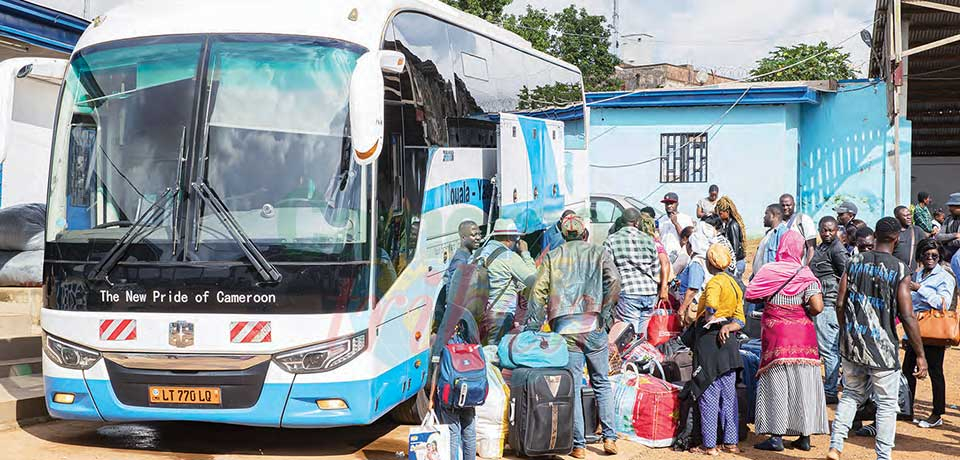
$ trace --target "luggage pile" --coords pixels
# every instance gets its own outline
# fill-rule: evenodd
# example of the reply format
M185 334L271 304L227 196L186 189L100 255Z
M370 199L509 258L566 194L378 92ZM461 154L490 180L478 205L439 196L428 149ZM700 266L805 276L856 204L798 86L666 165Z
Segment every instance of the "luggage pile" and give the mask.
M574 389L574 376L566 368L569 358L566 341L557 333L528 332L505 335L498 348L498 355L501 367L511 370L509 381L510 393L509 404L508 443L518 456L568 455L573 449Z
M41 204L23 204L0 209L0 287L19 287L40 286L42 282L45 216L46 212L45 205Z
M680 406L680 393L683 386L692 376L692 354L689 349L681 344L678 337L680 325L676 315L669 311L655 313L645 334L637 334L632 325L617 322L611 329L609 345L611 356L617 355L621 364L619 368L611 368L611 380L614 397L614 412L615 428L620 436L648 447L659 448L669 447L674 444L678 433Z

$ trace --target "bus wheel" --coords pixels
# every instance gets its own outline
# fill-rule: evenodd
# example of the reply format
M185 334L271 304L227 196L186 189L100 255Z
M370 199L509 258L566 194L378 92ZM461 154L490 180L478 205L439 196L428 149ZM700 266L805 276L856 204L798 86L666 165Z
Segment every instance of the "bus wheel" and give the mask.
M418 425L421 423L428 412L429 402L427 394L427 390L422 388L418 391L416 395L394 408L390 413L393 420L399 424Z

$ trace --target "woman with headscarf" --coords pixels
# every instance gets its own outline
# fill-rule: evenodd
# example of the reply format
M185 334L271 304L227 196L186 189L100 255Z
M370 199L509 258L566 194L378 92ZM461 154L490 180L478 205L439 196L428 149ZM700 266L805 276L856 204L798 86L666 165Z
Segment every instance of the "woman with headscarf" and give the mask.
M735 255L735 272L734 276L741 279L745 269L745 260L746 256L744 242L745 226L734 202L728 196L723 196L716 203L715 210L720 218L723 226L721 232L731 244Z
M712 226L700 220L696 225L695 229L688 242L686 249L690 257L690 261L679 277L679 287L677 293L681 303L678 313L685 326L691 324L697 316L698 309L697 305L703 288L711 276L707 268L706 256L716 232Z
M658 296L660 301L668 301L668 291L669 283L673 277L672 268L669 257L660 239L654 219L646 213L641 211L640 231L649 235L654 239L657 253L660 264L660 275L659 292Z
M812 317L823 311L823 305L821 285L810 269L802 263L805 244L803 236L792 229L782 237L776 255L776 261L763 266L750 283L745 295L748 301L765 304L762 317L762 350L760 367L757 373L758 381L755 426L756 433L771 435L769 439L755 446L759 450L780 451L784 449L782 436L799 436L792 444L793 448L810 451L810 435L829 433L824 390L821 378L821 368L816 331Z
M688 329L683 338L686 344L692 348L694 375L690 385L685 388L698 401L701 417L702 447L690 449L694 453L718 455L717 442L721 428L723 436L722 450L729 453L740 453L737 443L739 439L738 424L739 410L736 389L736 375L743 366L735 333L744 327L743 293L735 279L725 271L732 261L728 250L722 244L712 244L706 254L709 272L714 276L705 285L700 309L694 326ZM718 419L723 422L718 427Z

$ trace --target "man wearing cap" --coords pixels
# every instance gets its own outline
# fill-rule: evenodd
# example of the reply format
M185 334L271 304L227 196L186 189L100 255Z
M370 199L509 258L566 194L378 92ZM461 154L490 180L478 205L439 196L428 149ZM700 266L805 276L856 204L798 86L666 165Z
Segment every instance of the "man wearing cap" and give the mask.
M683 249L680 244L680 234L684 228L694 226L694 222L691 217L678 211L679 200L677 194L672 191L666 194L661 202L664 204L665 214L657 220L657 226L660 233L660 240L672 262L676 261L677 258Z
M708 196L699 200L697 204L697 216L700 220L707 216L715 214L715 209L716 203L719 198L719 189L717 185L713 184L708 188Z
M857 206L853 203L849 201L844 201L833 209L838 214L836 218L845 234L854 234L857 230L850 228L855 226L852 221L857 218L856 217L858 210ZM849 246L853 246L854 242L848 241Z
M915 225L928 234L934 234L933 219L929 207L932 202L932 197L926 192L919 192L917 197L918 201L913 211L913 220Z
M946 203L949 213L941 226L940 232L936 235L936 239L943 244L945 252L945 260L952 260L955 254L960 253L960 223L960 193L952 193ZM960 276L960 272L955 274Z
M478 252L475 263L488 263L487 267L490 288L487 309L484 313L481 329L482 341L484 345L497 344L504 335L512 329L518 303L518 295L528 291L536 279L536 265L530 254L527 243L521 239L522 234L513 220L501 218L497 220L490 235L490 239Z
M574 448L570 456L582 460L586 455L585 431L580 398L581 377L585 364L597 398L606 454L615 456L617 436L613 411L613 394L609 380L609 350L607 332L613 320L613 308L619 296L621 279L612 256L601 246L586 242L586 226L581 218L573 214L563 218L560 223L560 230L565 242L545 255L539 268L536 281L531 291L525 324L527 330L539 330L545 320L552 330L564 336L570 352L568 368L574 375L574 427L573 434Z
M642 214L634 208L629 208L623 212L624 227L605 241L604 246L612 257L620 274L622 289L616 311L617 317L622 320L631 323L638 334L646 334L647 323L656 305L660 288L660 277L661 265L654 238L640 229Z
M560 227L564 219L571 215L575 215L575 211L567 209L563 212L560 219L555 225L552 225L545 230L542 237L543 248L540 257L541 257L549 251L558 247L564 243L564 239Z

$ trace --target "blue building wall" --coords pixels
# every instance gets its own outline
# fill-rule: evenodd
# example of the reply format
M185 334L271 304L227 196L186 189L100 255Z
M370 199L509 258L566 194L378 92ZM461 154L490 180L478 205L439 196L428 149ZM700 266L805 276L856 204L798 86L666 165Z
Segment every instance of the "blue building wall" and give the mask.
M593 192L631 195L661 210L659 202L665 193L671 191L680 195L680 211L695 217L696 201L707 195L709 184L718 184L722 194L729 195L736 203L744 219L748 235L757 236L763 233L763 211L768 204L775 202L784 191L796 192L796 181L799 110L796 105L750 105L737 107L726 116L720 129L713 128L708 139L707 183L660 183L660 151L661 133L700 133L720 117L727 107L597 108L591 109L591 164L596 165L619 165L651 160L646 164L614 169L591 167L591 184Z
M708 142L708 167L706 183L660 183L660 134L702 132L718 119L730 106L592 107L590 114L591 186L593 192L630 195L660 210L659 200L669 190L680 195L680 211L695 217L696 201L706 196L709 184L718 184L722 194L732 197L743 217L750 237L763 235L762 217L767 204L776 202L782 193L791 193L798 197L800 210L816 217L832 213L836 202L853 198L861 209L860 217L871 225L884 213L889 213L895 205L892 162L883 160L885 151L891 150L893 134L886 117L886 95L882 83L866 87L871 82L854 81L841 84L841 93L820 93L819 99L798 98L794 103L739 105L727 114L721 125L710 130ZM901 198L906 200L910 192L909 123L904 121L901 133ZM621 168L596 167L630 164Z
M836 93L822 93L820 104L803 106L801 110L800 164L799 175L801 206L818 219L825 215L834 215L833 208L844 200L854 202L859 208L858 217L872 227L880 217L891 214L898 201L895 195L896 182L892 156L894 133L887 116L886 90L883 82L862 81L843 82ZM903 118L901 125L900 184L900 202L908 202L910 198L911 157L910 152L910 122Z

